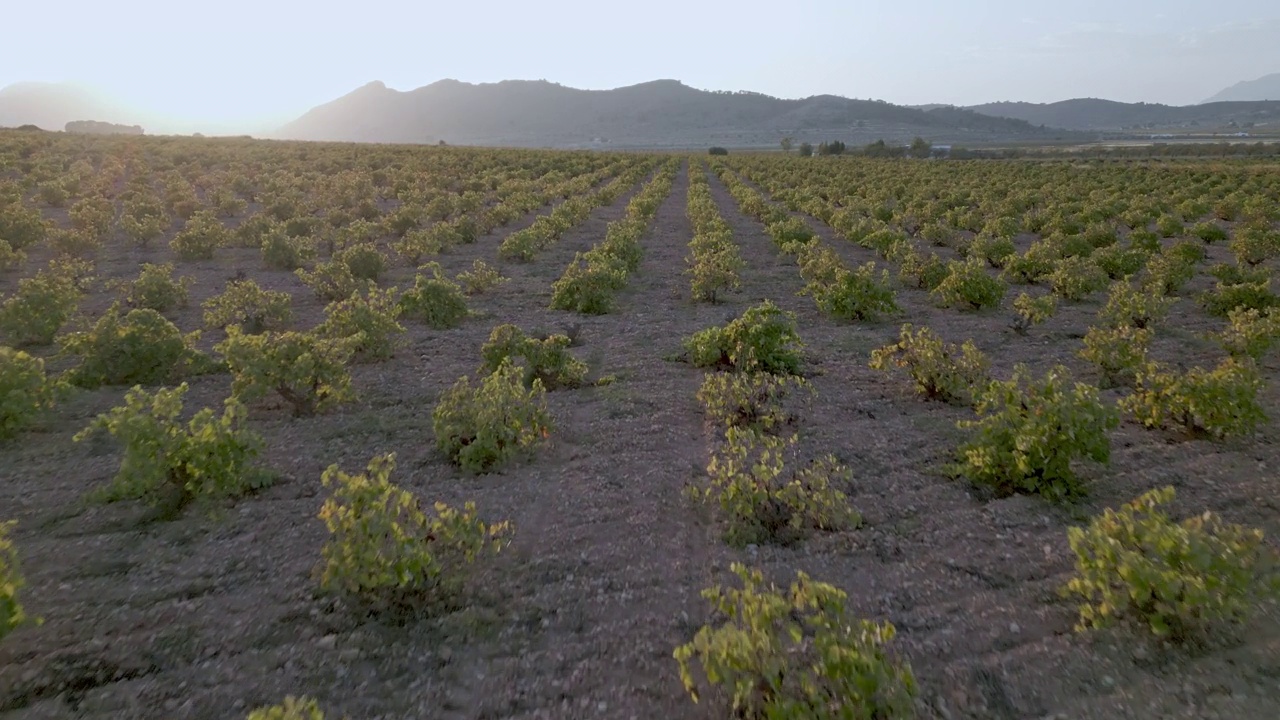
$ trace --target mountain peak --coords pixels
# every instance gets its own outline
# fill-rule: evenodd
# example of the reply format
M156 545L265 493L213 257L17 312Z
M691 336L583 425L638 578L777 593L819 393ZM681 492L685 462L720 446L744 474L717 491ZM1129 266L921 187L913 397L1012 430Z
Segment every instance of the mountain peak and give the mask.
M733 142L741 146L774 147L784 135L813 142L837 137L855 144L878 139L909 142L912 137L975 140L1046 134L1020 121L979 116L956 119L934 116L916 109L830 96L817 99L786 100L749 92L714 92L695 89L676 79L664 78L608 90L581 90L545 80L511 80L475 84L446 79L409 91L383 91L382 83L370 83L359 90L315 108L280 130L275 136L292 139L411 143L551 147L697 147Z
M1202 102L1207 103L1230 101L1257 101L1280 100L1280 73L1273 73L1254 80L1238 82Z

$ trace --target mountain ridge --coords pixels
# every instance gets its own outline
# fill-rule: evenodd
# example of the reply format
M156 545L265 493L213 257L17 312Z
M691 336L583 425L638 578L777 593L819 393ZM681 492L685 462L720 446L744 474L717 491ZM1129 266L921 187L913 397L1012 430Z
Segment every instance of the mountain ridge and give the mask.
M977 113L1023 120L1034 125L1042 125L1084 132L1113 132L1125 130L1248 127L1259 124L1280 122L1280 101L1259 101L1243 102L1229 101L1180 106L1146 103L1126 103L1095 98L1079 98L1049 103L1001 102L970 106L966 108Z
M1202 102L1209 103L1228 101L1280 101L1280 73L1273 73L1253 80L1239 82L1221 91Z
M782 99L760 93L698 90L674 79L662 79L606 90L582 90L543 80L512 80L475 84L447 78L409 91L393 90L380 81L371 81L340 97L316 107L279 129L273 137L288 139L370 142L482 144L569 147L608 145L631 147L775 146L783 136L792 136L796 142L830 139L908 141L917 134L933 140L977 141L1001 138L1046 138L1054 133L1017 120L985 116L955 108L928 112L877 101L820 95L799 99Z

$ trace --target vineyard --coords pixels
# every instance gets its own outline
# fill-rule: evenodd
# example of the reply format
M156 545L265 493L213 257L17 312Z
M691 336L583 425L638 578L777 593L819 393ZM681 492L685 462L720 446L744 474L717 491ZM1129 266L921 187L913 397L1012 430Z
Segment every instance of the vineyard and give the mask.
M1280 702L1279 553L1280 287L1280 165L1266 159L955 160L624 154L48 134L0 132L0 718L1107 718L1271 718Z

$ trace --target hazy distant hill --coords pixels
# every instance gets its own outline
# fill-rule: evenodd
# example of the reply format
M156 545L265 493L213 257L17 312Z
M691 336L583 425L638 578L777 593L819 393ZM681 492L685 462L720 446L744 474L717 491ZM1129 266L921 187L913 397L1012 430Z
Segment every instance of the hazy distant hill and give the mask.
M103 99L86 90L70 85L50 83L16 83L0 89L0 127L14 127L30 124L46 130L63 130L68 122L88 120L118 123L127 123L126 115Z
M1280 73L1275 73L1250 81L1243 81L1221 91L1204 102L1209 103L1227 101L1261 101L1265 100L1280 101Z
M1253 123L1280 122L1280 102L1217 102L1188 106L1175 106L1141 103L1126 103L1097 99L1073 99L1047 104L1005 102L971 106L966 109L986 115L1023 120L1030 124L1084 131L1117 131L1122 129L1216 128Z
M476 144L567 147L599 145L621 147L776 146L783 136L792 135L797 142L839 139L852 144L878 140L907 142L917 134L934 141L960 142L1016 138L1048 138L1055 134L1020 121L990 117L951 107L926 112L881 102L824 95L789 101L755 93L702 92L674 80L661 80L605 91L579 90L544 81L509 81L477 85L447 79L410 91L395 91L376 81L345 96L314 109L280 129L274 136L288 139L379 142Z

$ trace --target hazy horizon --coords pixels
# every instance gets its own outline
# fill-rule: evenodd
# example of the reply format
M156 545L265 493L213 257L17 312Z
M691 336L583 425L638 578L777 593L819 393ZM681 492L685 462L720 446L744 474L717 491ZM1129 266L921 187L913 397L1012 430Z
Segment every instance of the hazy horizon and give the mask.
M997 0L962 8L942 2L899 2L892 6L852 9L831 0L803 0L788 5L785 13L757 0L712 7L658 0L629 13L576 0L531 5L481 1L464 7L430 8L396 1L301 3L229 0L199 15L156 0L129 0L103 5L76 0L57 6L18 5L6 12L18 28L0 49L0 87L22 82L64 82L86 87L136 116L152 132L265 132L376 79L397 90L409 90L446 78L478 83L514 79L542 79L582 89L609 89L667 77L707 90L750 90L787 98L829 94L915 105L930 103L970 105L996 101L1050 102L1078 97L1184 105L1197 103L1230 85L1280 71L1280 12L1273 3L1251 0L1103 3L1096 0L1040 6Z

